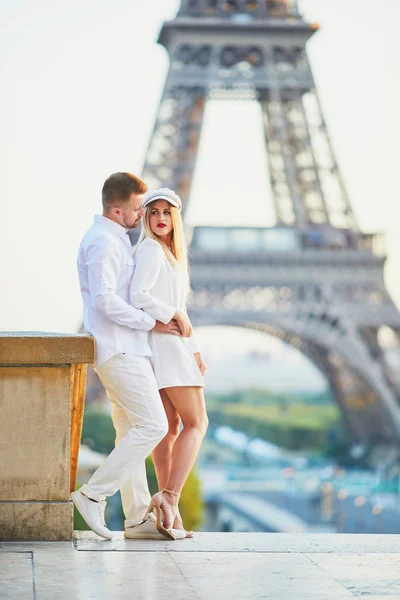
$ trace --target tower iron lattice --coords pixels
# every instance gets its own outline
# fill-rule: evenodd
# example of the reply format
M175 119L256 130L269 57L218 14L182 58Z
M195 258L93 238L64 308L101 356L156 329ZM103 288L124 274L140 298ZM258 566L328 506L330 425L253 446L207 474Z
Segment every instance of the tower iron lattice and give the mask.
M307 41L319 28L302 17L294 0L182 0L176 18L163 24L158 41L168 50L170 65L143 168L142 177L152 187L168 186L176 190L183 200L183 217L187 211L207 99L253 99L260 104L276 226L268 228L234 227L195 227L190 245L192 289L190 315L194 325L231 325L244 326L277 336L296 347L311 359L325 375L342 412L348 434L355 441L368 445L398 445L400 438L400 380L380 343L380 333L384 327L396 341L400 330L400 316L385 287L383 274L385 258L382 235L364 233L360 230L345 188L327 129L306 49Z

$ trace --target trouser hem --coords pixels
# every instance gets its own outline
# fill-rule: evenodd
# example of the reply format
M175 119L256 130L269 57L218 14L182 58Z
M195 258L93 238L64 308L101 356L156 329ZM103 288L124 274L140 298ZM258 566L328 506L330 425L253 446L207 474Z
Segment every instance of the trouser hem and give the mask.
M98 502L102 501L106 499L106 495L99 494L94 491L86 484L85 484L78 490L80 491L86 496L90 499L91 499Z
M140 519L132 520L132 519L124 521L124 529L138 525L139 525L144 522L144 519L142 518Z

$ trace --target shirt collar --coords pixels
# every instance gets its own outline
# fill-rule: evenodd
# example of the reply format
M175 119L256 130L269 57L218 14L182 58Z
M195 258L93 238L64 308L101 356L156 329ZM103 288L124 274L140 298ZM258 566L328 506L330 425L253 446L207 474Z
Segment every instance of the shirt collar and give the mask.
M128 230L114 221L102 215L95 215L94 222L101 224L107 227L111 232L120 237L126 236Z

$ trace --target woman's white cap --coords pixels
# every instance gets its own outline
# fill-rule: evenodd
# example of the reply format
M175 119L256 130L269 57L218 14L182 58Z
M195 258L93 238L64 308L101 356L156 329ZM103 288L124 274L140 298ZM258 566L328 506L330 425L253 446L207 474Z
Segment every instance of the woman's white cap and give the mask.
M145 195L142 204L142 209L146 208L148 204L156 200L165 200L180 210L182 207L182 203L180 197L172 190L168 188L160 188L160 189L148 191Z

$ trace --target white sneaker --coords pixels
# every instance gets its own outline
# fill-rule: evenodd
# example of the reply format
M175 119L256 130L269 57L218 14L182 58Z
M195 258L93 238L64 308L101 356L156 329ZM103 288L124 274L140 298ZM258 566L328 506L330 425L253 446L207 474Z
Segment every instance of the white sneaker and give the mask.
M130 527L126 527L124 533L124 537L128 539L147 539L164 540L168 539L163 534L159 533L156 527L156 519L154 514L150 513L148 517L144 522L134 526ZM171 531L177 541L186 538L186 534L184 530L172 529Z
M91 500L79 490L71 493L71 498L75 506L89 527L98 535L106 539L112 539L113 535L111 531L106 527L104 515L106 504L106 500L98 502Z

